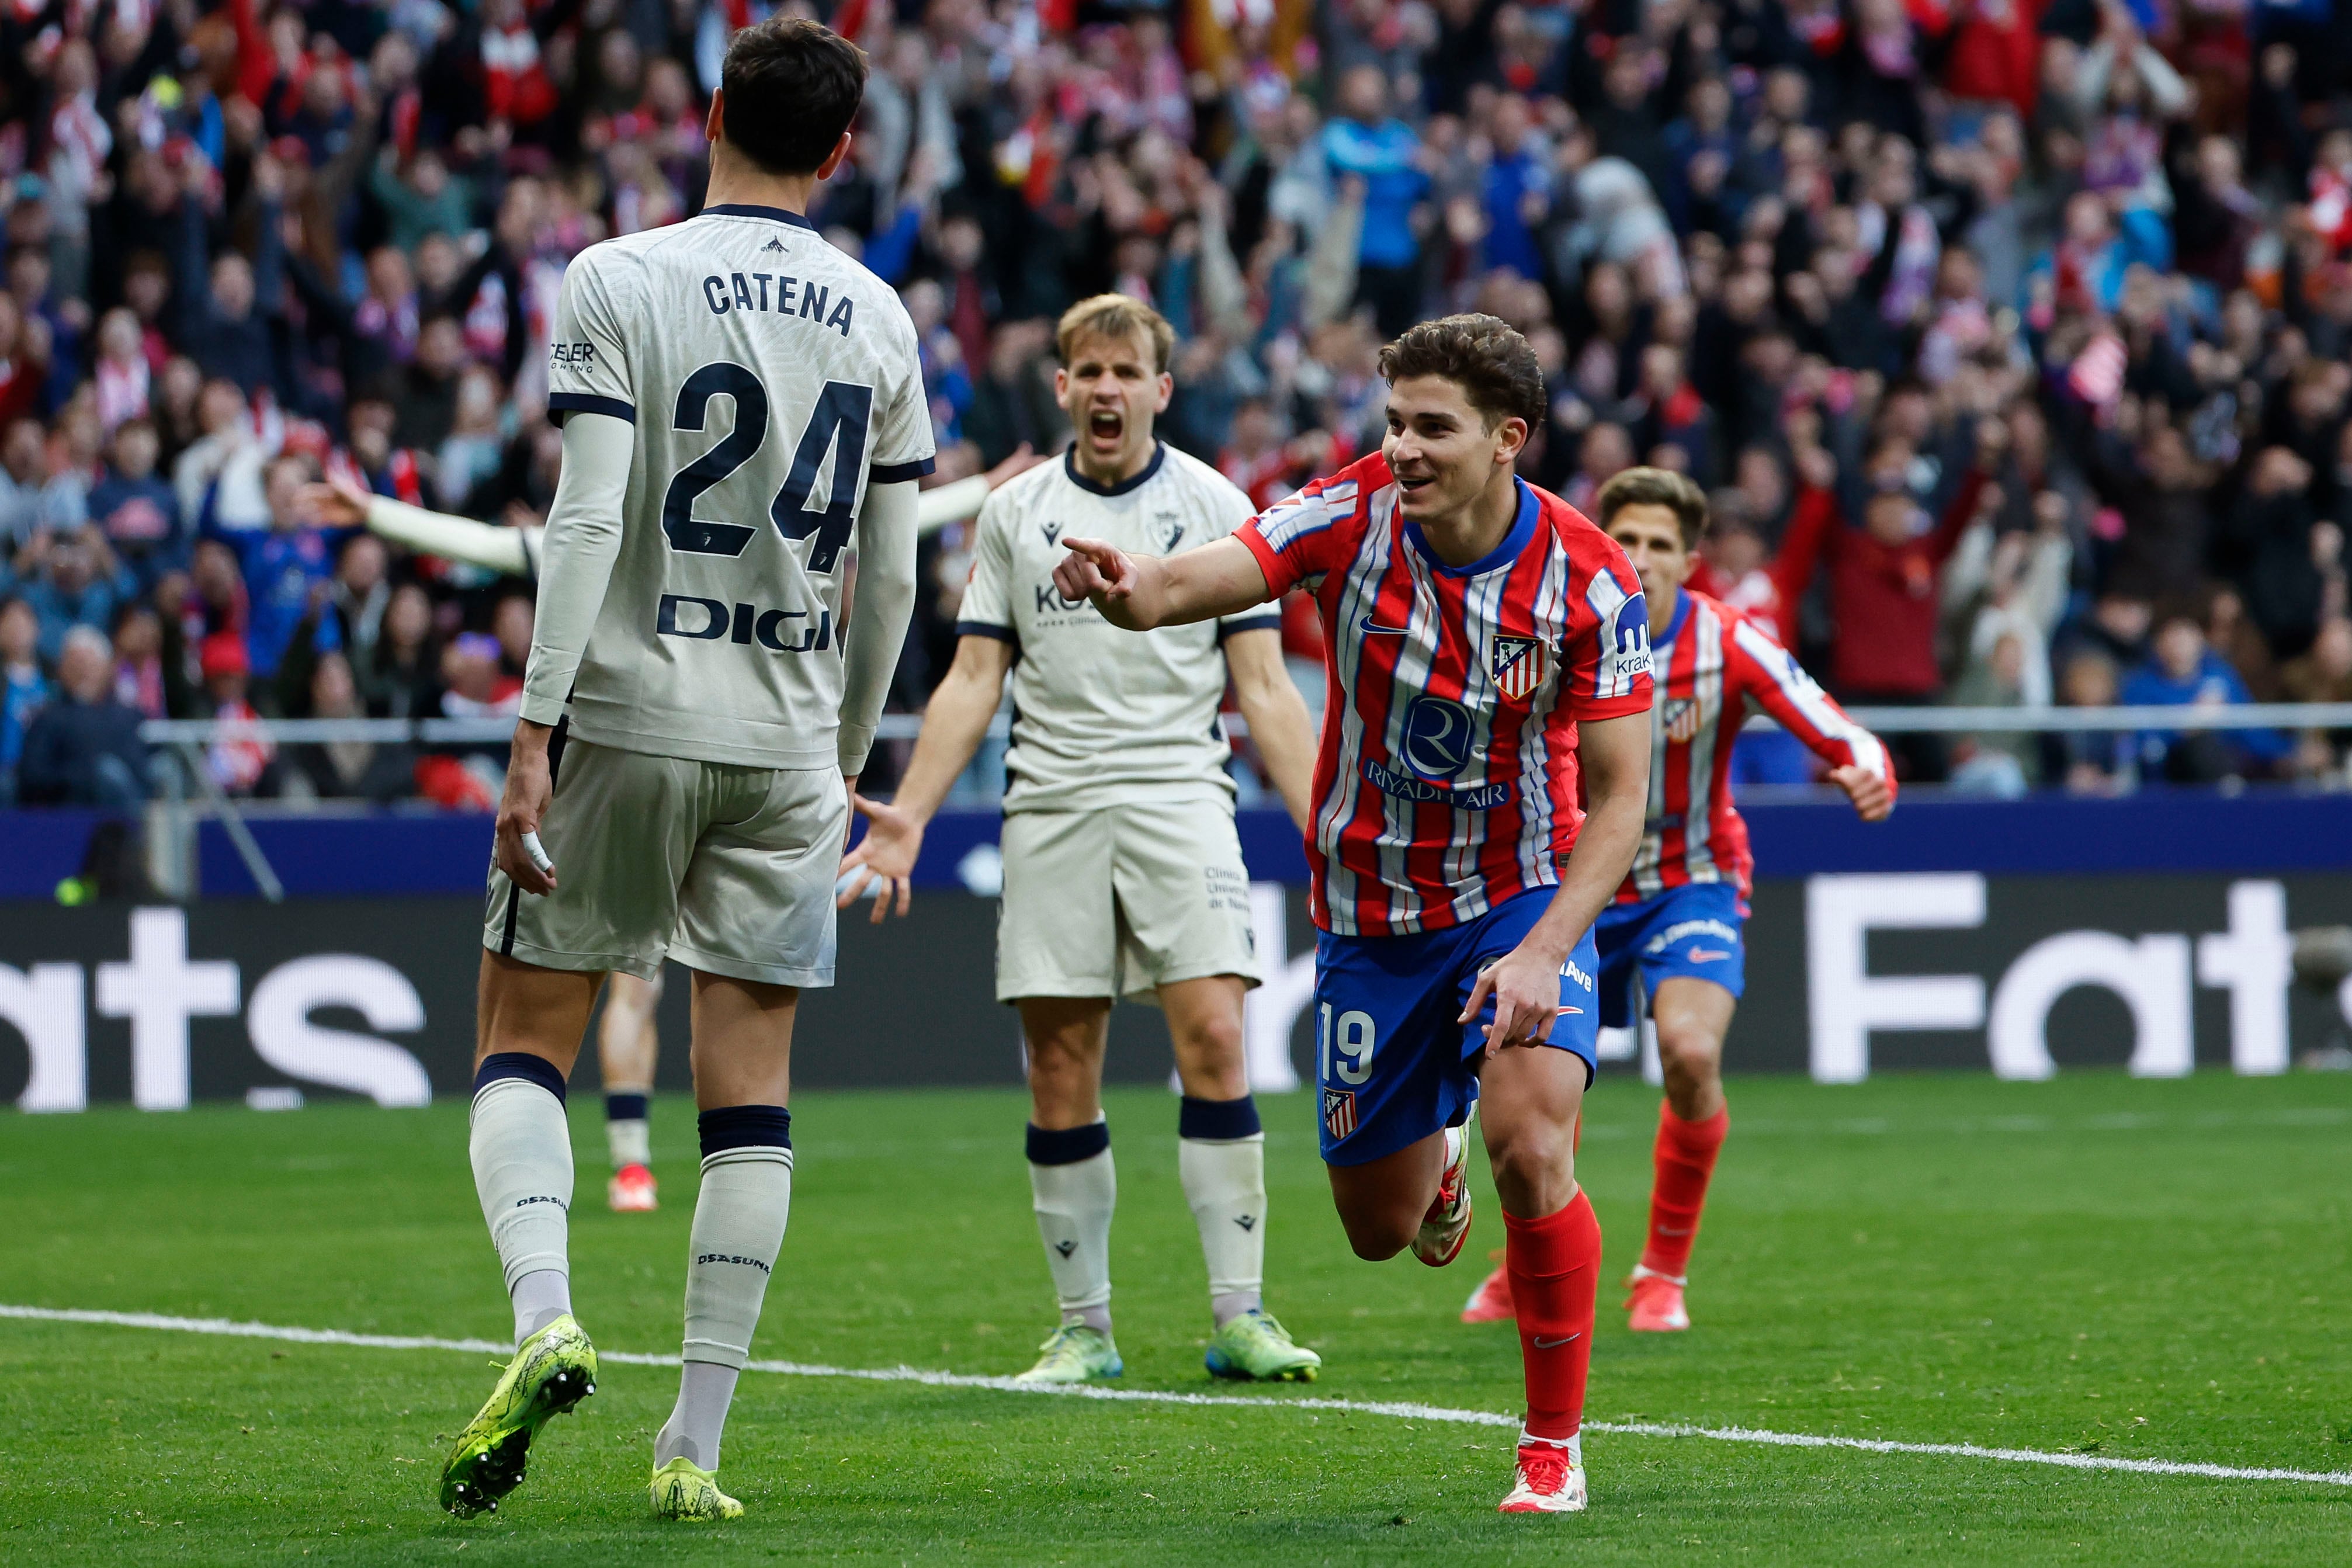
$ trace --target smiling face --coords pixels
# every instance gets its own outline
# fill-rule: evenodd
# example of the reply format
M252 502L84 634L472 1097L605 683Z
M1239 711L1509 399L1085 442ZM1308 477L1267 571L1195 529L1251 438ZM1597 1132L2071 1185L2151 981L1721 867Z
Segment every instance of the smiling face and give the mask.
M1087 332L1072 342L1067 364L1055 372L1055 394L1075 428L1078 467L1096 479L1117 480L1141 471L1154 447L1154 418L1167 408L1173 388L1172 376L1158 368L1150 336L1141 330L1120 336Z
M1388 431L1381 449L1401 488L1400 508L1407 518L1425 526L1461 515L1493 487L1511 484L1514 463L1528 435L1527 423L1515 416L1490 422L1469 403L1464 385L1445 376L1427 374L1401 378L1391 385L1387 405Z

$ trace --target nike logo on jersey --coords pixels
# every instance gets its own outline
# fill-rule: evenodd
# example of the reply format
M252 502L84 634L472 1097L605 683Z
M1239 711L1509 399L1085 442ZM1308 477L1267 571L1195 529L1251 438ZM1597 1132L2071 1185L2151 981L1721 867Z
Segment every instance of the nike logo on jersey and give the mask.
M1556 1016L1581 1016L1584 1010L1580 1007L1570 1005L1561 1005L1555 1008Z
M1255 1215L1243 1215L1234 1216L1234 1223L1246 1232L1253 1231L1255 1224Z
M1067 1259L1075 1251L1077 1245L1075 1240L1066 1240L1055 1244L1055 1249L1063 1258Z
M1548 1339L1540 1335L1533 1336L1532 1342L1535 1349L1546 1350L1562 1347L1581 1337L1580 1332L1556 1339Z
M1692 1235L1693 1231L1689 1228L1675 1228L1660 1226L1657 1230L1660 1235L1667 1237L1683 1237Z
M1373 621L1369 614L1360 620L1360 630L1366 635L1381 635L1411 636L1410 627L1380 626Z
M1701 963L1727 960L1732 956L1729 952L1695 947L1687 950L1685 956L1688 961Z

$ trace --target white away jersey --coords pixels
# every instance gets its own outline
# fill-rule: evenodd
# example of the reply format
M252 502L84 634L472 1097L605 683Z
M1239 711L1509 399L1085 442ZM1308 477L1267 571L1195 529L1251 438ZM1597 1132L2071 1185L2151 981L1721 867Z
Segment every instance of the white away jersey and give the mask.
M631 420L636 431L618 557L569 693L573 731L597 744L704 761L774 768L833 768L843 685L840 620L845 558L867 483L909 480L932 470L934 446L911 322L894 290L822 239L804 217L781 209L724 204L682 224L600 243L575 258L565 274L552 336L548 405L553 417L583 411ZM566 694L536 658L523 715L553 723Z
M1172 555L1228 536L1255 513L1248 497L1215 469L1163 444L1140 475L1108 489L1080 476L1070 455L1031 469L993 491L981 512L971 573L960 612L958 632L1005 639L1017 649L1012 684L1014 712L1004 810L1091 810L1139 802L1232 796L1228 743L1218 714L1228 677L1221 644L1236 630L1279 628L1278 615L1267 606L1221 620L1131 633L1114 628L1088 601L1063 601L1051 580L1068 535L1102 539L1137 554Z

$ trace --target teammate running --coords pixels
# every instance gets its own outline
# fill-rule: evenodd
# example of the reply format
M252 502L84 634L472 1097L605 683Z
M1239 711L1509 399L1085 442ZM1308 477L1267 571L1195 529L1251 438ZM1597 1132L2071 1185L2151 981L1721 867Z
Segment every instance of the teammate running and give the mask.
M1240 1379L1310 1381L1321 1363L1262 1307L1266 1206L1262 1131L1244 1064L1243 994L1260 980L1219 708L1230 675L1244 715L1292 816L1304 827L1314 755L1306 710L1283 664L1276 614L1255 607L1204 624L1132 637L1111 627L1079 598L1056 598L1052 581L1066 531L1175 555L1227 539L1255 510L1246 495L1208 466L1160 442L1153 425L1171 395L1171 326L1148 304L1114 293L1077 303L1059 322L1056 392L1078 435L1063 459L1008 482L983 508L953 667L930 699L912 761L891 805L856 800L871 827L845 860L845 906L878 876L903 914L925 827L983 738L1011 672L1015 712L1005 810L996 993L1021 1012L1034 1108L1026 1137L1033 1201L1062 1318L1023 1381L1067 1384L1121 1373L1110 1311L1109 1240L1117 1187L1100 1089L1110 1009L1120 995L1156 1000L1166 1014L1181 1084L1180 1174L1206 1258L1213 1327L1205 1359L1212 1374Z
M820 26L782 15L734 35L708 117L710 205L694 220L591 247L566 271L551 348L550 412L565 418L563 467L549 524L536 627L489 877L470 1146L477 1186L513 1303L518 1353L443 1468L442 1505L463 1517L488 1509L521 1480L529 1445L542 1424L593 1391L597 1354L570 1308L567 1220L573 1177L563 1092L602 975L614 970L651 980L666 954L692 970L693 1061L703 1163L689 1244L680 1395L655 1441L651 1506L665 1519L730 1518L743 1510L717 1486L721 1430L785 1229L791 1184L789 1058L798 987L831 984L835 952L832 890L854 783L867 752L912 607L917 479L932 466L932 440L911 321L891 289L820 239L804 213L813 188L844 162L866 71L861 51ZM861 560L855 618L843 625L842 563L855 536Z
M1690 1326L1685 1302L1687 1266L1708 1184L1729 1123L1720 1076L1721 1047L1745 981L1742 933L1753 867L1745 826L1735 808L1728 773L1733 745L1752 700L1822 759L1864 822L1882 821L1893 809L1895 790L1885 746L1850 719L1755 620L1711 597L1684 588L1708 520L1705 494L1685 475L1635 467L1607 481L1596 500L1601 527L1624 549L1642 580L1659 695L1654 710L1649 820L1630 876L1597 924L1603 1025L1625 1027L1647 1013L1654 1027L1664 1089L1654 1152L1654 1175L1647 1242L1629 1281L1630 1328L1638 1331L1678 1331ZM1462 1317L1474 1323L1510 1318L1514 1295L1507 1269L1496 1269L1473 1295Z
M1140 630L1237 615L1305 584L1320 602L1330 680L1307 846L1318 938L1316 1005L1322 1145L1339 1215L1359 1257L1381 1260L1408 1247L1433 1267L1457 1257L1470 1226L1466 1122L1482 1099L1520 1324L1528 1405L1507 1512L1569 1512L1587 1504L1580 1431L1602 1239L1574 1174L1572 1132L1594 1066L1596 955L1591 925L1624 877L1641 836L1649 760L1650 657L1639 583L1622 552L1572 508L1514 477L1516 458L1548 408L1542 374L1528 341L1495 317L1463 314L1415 326L1381 351L1390 426L1382 450L1318 481L1219 542L1169 557L1139 556L1099 538L1070 538L1055 582L1066 598L1090 597L1113 625Z

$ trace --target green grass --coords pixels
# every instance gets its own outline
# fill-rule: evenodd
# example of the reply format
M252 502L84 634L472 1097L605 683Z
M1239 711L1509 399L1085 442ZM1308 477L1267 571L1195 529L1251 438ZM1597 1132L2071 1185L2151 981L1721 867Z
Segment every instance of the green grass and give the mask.
M527 1484L496 1518L459 1524L433 1505L438 1458L494 1378L480 1356L320 1346L0 1321L0 1559L35 1563L1217 1563L1577 1562L2337 1563L2352 1556L2352 1489L1594 1434L1588 1441L1596 1506L1579 1519L1498 1518L1509 1433L1329 1412L1111 1404L749 1373L727 1435L724 1478L752 1512L729 1528L656 1527L642 1488L675 1373L613 1365L593 1399L543 1436ZM1639 1250L1654 1095L1612 1079L1591 1098L1581 1167L1610 1239L1591 1415L2326 1470L2352 1469L2352 1371L2345 1348L2348 1077L2144 1082L2085 1071L2032 1087L1972 1077L1889 1078L1840 1090L1785 1079L1736 1081L1733 1127L1696 1261L1691 1334L1628 1336L1612 1283ZM509 1320L467 1170L462 1104L408 1113L336 1105L274 1117L231 1110L9 1120L0 1139L0 1300L439 1336L504 1337ZM963 1092L802 1096L794 1214L755 1353L838 1365L1016 1372L1052 1317L1021 1163L1017 1094ZM1518 1403L1517 1343L1507 1327L1462 1328L1453 1316L1499 1237L1489 1198L1463 1263L1445 1272L1352 1260L1329 1212L1304 1098L1268 1101L1272 1304L1328 1361L1318 1394L1510 1412ZM1175 1173L1172 1099L1138 1090L1113 1097L1121 1181L1117 1308L1129 1387L1203 1391L1204 1285ZM580 1105L574 1290L582 1316L605 1349L673 1352L694 1173L690 1107L665 1100L654 1113L667 1208L652 1217L604 1213L598 1118Z

